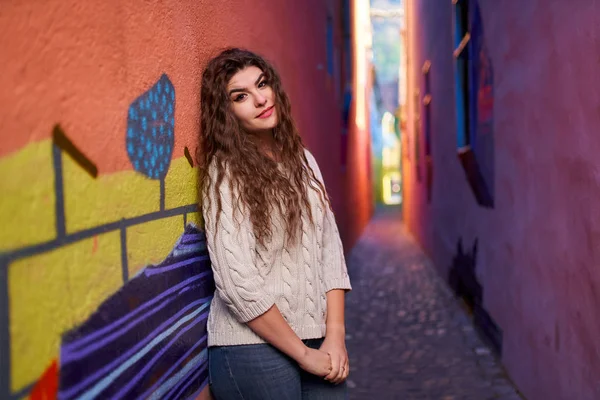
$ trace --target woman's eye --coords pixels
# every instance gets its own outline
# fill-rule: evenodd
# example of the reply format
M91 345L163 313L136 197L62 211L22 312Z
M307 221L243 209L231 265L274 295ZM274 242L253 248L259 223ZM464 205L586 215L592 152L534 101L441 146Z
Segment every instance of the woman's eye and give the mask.
M246 95L244 94L240 94L234 98L234 101L238 102L243 100L244 99Z
M260 88L262 88L268 85L268 82L266 80L264 80L262 81L258 84L259 89Z

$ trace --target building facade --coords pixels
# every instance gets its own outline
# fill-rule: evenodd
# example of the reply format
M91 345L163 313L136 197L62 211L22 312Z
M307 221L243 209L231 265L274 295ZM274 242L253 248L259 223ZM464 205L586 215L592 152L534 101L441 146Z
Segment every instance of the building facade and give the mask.
M183 398L206 394L206 318L213 288L197 205L195 156L199 132L199 97L202 66L220 49L234 45L259 52L275 64L291 99L295 118L305 142L320 164L346 247L350 248L371 216L367 111L367 57L357 31L366 4L344 0L288 2L252 1L98 1L50 0L44 1L1 2L0 7L0 35L3 44L0 104L0 193L0 366L0 399L41 398L116 398L129 397Z
M573 2L532 0L528 1L454 0L407 0L408 84L407 135L403 153L404 215L409 228L435 263L440 273L471 308L476 324L497 349L508 372L525 397L531 400L591 400L600 398L600 318L600 207L596 195L600 195L600 147L597 76L600 7L592 0Z

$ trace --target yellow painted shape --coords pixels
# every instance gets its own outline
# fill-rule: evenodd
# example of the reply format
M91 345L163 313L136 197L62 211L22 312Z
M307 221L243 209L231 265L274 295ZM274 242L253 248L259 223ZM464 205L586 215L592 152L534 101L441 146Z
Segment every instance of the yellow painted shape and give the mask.
M133 170L119 172L108 175L99 175L95 180L65 153L63 159L66 230L70 233L127 218L143 215L152 212L158 211L160 206L160 181L152 180Z
M167 176L165 178L165 205L166 209L193 204L197 204L198 200L197 185L197 178L198 168L192 168L185 157L172 160Z
M184 233L183 216L181 215L171 217L152 221L142 224L130 227L127 231L127 246L129 277L131 278L147 265L152 264L157 264L164 260L171 251L177 240Z
M204 223L202 215L199 211L194 213L189 213L187 216L187 222L195 224L199 229L204 229Z
M31 143L19 151L0 158L0 223L2 227L0 231L0 252L6 251L55 239L56 234L54 180L52 157L52 145L50 140L39 142Z
M117 290L122 284L120 232L110 232L90 239L83 240L47 253L16 261L8 267L8 285L10 304L11 376L11 389L16 392L39 378L50 362L59 355L60 338L63 333L85 321L98 307L101 303Z

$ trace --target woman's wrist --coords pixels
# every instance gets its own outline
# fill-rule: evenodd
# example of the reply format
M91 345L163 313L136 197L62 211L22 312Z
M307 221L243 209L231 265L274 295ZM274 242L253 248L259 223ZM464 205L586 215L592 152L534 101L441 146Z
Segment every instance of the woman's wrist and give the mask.
M345 339L345 325L340 323L332 323L326 325L326 337L328 337L332 336L340 338Z
M295 347L293 351L289 356L298 363L300 363L307 357L309 349L309 347L305 345L301 340L299 345Z

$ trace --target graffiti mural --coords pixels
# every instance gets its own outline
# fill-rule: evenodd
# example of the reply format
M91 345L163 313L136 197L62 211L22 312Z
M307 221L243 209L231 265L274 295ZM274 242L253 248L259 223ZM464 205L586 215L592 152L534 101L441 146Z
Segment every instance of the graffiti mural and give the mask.
M174 399L187 398L198 391L197 381L206 386L207 374L206 324L209 304L214 290L203 233L189 224L171 254L161 264L147 267L107 301L83 324L63 336L60 353L60 384L58 394L58 399L95 398L143 398Z
M127 152L134 169L151 179L156 179L160 181L160 209L164 210L164 192L165 188L164 179L167 173L171 159L174 142L174 120L175 92L172 84L167 76L163 75L155 85L131 104L128 114L127 143Z
M30 143L0 158L0 173L8 177L0 183L4 197L1 217L10 235L3 235L0 247L0 399L143 398L188 398L196 396L207 385L206 354L206 318L214 287L196 200L196 171L186 146L183 157L173 158L175 127L175 88L165 73L148 90L132 102L126 113L127 125L124 141L112 140L111 152L125 151L131 163L130 168L100 175L101 161L91 160L60 125L56 125L45 139ZM13 171L22 171L17 179Z

